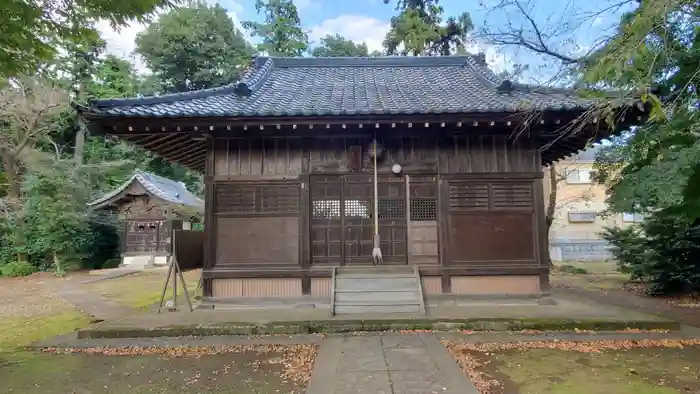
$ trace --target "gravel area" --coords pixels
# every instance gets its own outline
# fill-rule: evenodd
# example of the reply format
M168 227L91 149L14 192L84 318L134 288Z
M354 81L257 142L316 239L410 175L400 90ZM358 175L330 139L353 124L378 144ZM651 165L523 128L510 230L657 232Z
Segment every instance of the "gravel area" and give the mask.
M40 281L33 279L0 278L0 318L8 317L30 317L53 314L72 309L72 305L63 299L52 294L43 287Z

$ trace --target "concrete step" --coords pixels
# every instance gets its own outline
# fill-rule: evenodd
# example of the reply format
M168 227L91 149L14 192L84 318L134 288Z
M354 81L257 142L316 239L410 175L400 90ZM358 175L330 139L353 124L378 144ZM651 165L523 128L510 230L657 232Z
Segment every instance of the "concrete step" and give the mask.
M339 275L337 273L336 278L341 279L385 279L389 278L398 279L405 278L410 279L414 279L414 273L394 273L390 274L368 273L344 273Z
M361 303L385 304L406 303L415 303L419 304L419 294L417 290L415 291L402 291L386 292L382 291L370 292L336 292L335 297L336 304Z
M420 313L420 305L414 304L407 304L403 305L335 305L335 315L373 313L409 313L413 314Z
M346 267L342 267L336 268L336 275L351 274L359 274L363 273L374 274L413 274L413 267L404 265L398 265L396 266L366 266Z
M393 278L389 277L366 279L346 279L336 277L335 290L363 290L370 291L393 290L416 290L418 285L414 278Z

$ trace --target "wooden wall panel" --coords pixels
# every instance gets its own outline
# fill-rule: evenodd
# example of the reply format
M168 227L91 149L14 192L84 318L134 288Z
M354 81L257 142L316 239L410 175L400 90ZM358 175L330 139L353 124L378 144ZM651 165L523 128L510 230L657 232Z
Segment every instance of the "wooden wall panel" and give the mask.
M295 217L216 217L216 266L230 265L261 264L298 265L299 261L299 219Z
M539 152L535 150L527 139L514 140L505 135L460 135L447 137L440 142L440 168L442 173L485 173L508 172L537 172L541 171Z
M454 265L514 267L512 266L529 267L537 266L539 258L537 253L535 209L533 197L533 181L503 180L495 181L481 180L449 179L446 189L447 233L447 264Z
M439 256L438 253L438 230L437 221L410 221L408 238L409 246L409 264L433 263L437 264Z
M540 280L538 276L533 276L509 275L507 276L457 276L451 278L451 286L452 294L460 294L465 295L470 294L474 295L481 294L506 294L519 295L536 294L540 292Z
M329 297L331 294L332 286L331 282L333 281L329 278L311 278L311 290L310 292L312 296L318 296Z
M264 279L213 279L213 292L212 297L217 298L259 297L298 297L302 296L301 287L301 280L292 278L268 278Z
M449 220L451 233L449 257L452 263L460 263L498 261L501 265L508 265L509 260L519 264L523 261L531 261L533 266L536 259L535 251L533 221L532 214L490 213L478 214L452 215Z
M434 295L442 293L442 281L441 277L432 277L424 276L420 278L423 290L423 295Z
M221 139L216 139L214 176L278 176L295 177L301 174L302 168L303 144L302 138L296 137L262 137L245 139L241 138Z

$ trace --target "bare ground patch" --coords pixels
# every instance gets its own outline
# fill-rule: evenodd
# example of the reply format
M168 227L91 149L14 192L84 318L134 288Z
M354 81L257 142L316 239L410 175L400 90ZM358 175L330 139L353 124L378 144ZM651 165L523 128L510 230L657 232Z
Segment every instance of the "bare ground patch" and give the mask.
M700 339L682 340L630 340L608 341L567 341L504 343L486 343L480 344L449 341L442 341L460 366L483 394L560 394L568 393L605 394L609 393L626 394L700 393Z
M140 393L157 392L210 393L227 392L239 394L288 393L303 393L314 363L317 349L315 345L256 345L250 346L184 347L166 348L127 348L47 349L42 353L33 353L19 362L0 363L0 381L9 382L13 392L51 393L56 392L92 393Z
M72 309L72 305L63 299L52 294L43 287L41 281L31 277L29 278L0 278L0 319L16 317L32 317L53 314L63 312Z

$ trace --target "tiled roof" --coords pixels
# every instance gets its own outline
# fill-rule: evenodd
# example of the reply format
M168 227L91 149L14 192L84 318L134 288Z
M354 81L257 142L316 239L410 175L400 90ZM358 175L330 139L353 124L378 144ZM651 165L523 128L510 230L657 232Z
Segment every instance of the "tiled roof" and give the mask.
M134 182L138 182L150 193L155 196L171 203L189 206L202 210L205 202L189 191L183 183L159 176L149 172L137 171L133 176L116 189L108 193L96 200L88 204L89 206L96 207L103 205L121 193Z
M591 162L595 161L597 154L601 150L602 146L598 144L596 144L571 156L570 160L574 161L585 162Z
M144 117L218 117L305 116L398 115L425 114L506 112L532 110L564 110L590 107L594 102L578 98L572 91L517 84L499 79L479 56L443 56L445 57L292 58L258 57L251 68L239 82L219 88L191 92L133 99L93 100L84 111L94 115L114 115Z

